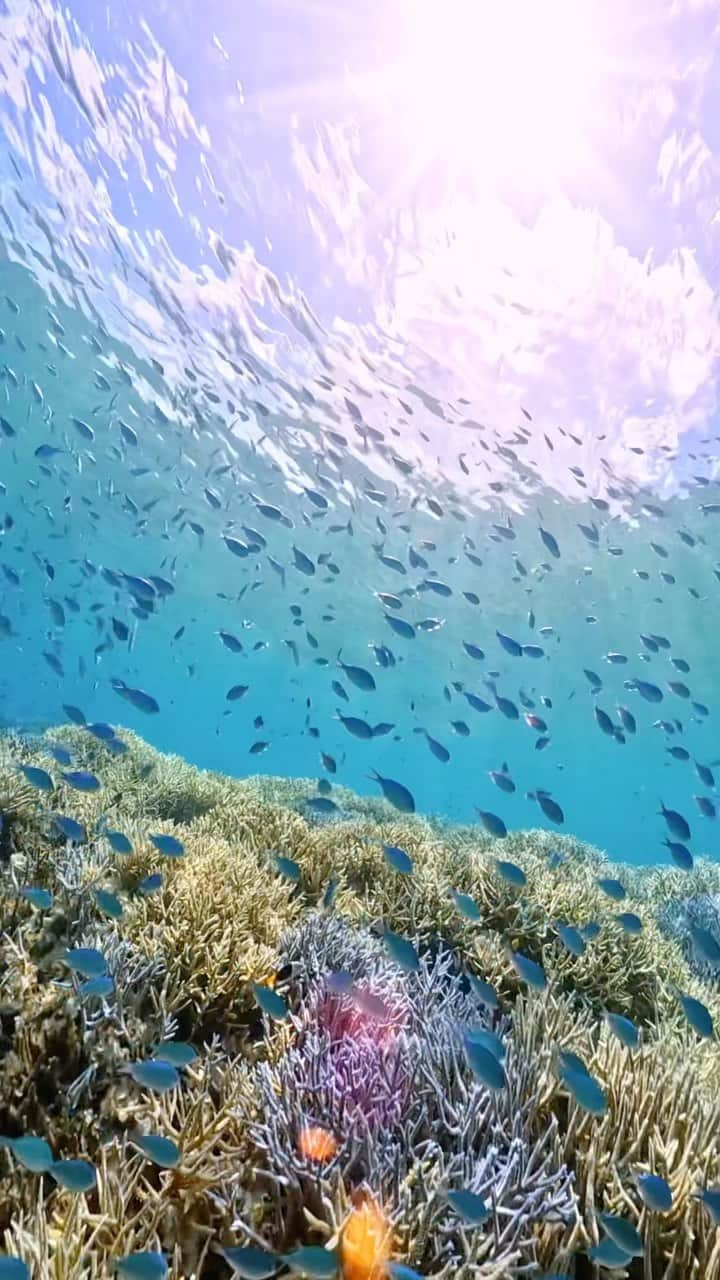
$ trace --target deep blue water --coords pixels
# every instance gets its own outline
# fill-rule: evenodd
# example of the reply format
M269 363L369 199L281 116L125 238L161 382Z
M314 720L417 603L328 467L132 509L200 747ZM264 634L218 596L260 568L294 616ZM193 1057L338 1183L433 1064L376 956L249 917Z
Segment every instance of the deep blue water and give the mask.
M403 55L403 33L368 6L346 27L312 8L251 5L232 23L225 4L128 7L121 14L76 3L68 21L48 6L15 6L0 21L8 52L3 74L5 255L1 264L0 607L2 723L30 732L63 722L67 703L92 720L124 725L200 766L229 772L321 777L373 794L372 770L410 787L419 810L474 822L478 809L499 815L508 828L538 826L571 832L632 863L668 861L660 802L687 816L693 854L718 854L718 825L696 802L716 795L695 770L717 758L718 491L714 335L702 323L716 314L708 244L699 253L674 200L617 185L574 173L562 191L518 191L504 206L506 240L489 205L476 205L489 263L479 272L480 243L455 288L456 260L442 257L479 199L466 175L441 171L397 183L409 140L389 127L397 105L348 88L348 75ZM550 262L540 296L531 255L548 251L539 224L562 196L570 217L613 226L618 243L584 249L596 280L575 289ZM160 711L145 714L117 696L113 679L150 693ZM600 287L620 257L634 282L625 299ZM337 660L369 671L377 688L359 690ZM358 739L337 716L353 717L387 731ZM536 802L539 789L560 804L564 821L553 823ZM127 574L158 584L148 607ZM506 767L516 790L500 789L489 775ZM707 34L696 24L688 38L688 57ZM643 306L647 336L629 324ZM413 631L399 636L387 619L403 619Z

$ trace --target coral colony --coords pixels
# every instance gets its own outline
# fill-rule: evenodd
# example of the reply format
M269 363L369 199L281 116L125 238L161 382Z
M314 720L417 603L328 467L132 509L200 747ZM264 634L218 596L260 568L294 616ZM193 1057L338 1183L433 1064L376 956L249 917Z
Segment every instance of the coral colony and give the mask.
M198 1277L299 1275L353 1279L590 1277L601 1270L646 1280L708 1280L717 1273L720 1212L720 1059L717 1052L720 870L700 858L690 871L614 866L574 839L531 830L505 836L432 821L337 787L332 811L319 806L312 781L266 778L238 780L199 771L119 728L103 739L67 725L41 736L0 738L0 1241L0 1277Z

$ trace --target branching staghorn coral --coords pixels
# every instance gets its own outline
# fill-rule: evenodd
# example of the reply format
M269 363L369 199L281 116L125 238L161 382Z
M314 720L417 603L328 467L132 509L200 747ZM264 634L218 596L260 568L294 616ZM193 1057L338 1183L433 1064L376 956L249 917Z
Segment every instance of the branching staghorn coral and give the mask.
M301 998L293 1042L277 1062L258 1065L255 1077L260 1098L260 1117L249 1129L264 1164L258 1183L277 1191L263 1225L280 1247L301 1232L304 1216L326 1224L327 1236L338 1230L337 1212L329 1214L330 1206L346 1203L353 1188L368 1187L386 1210L396 1238L413 1264L435 1276L448 1266L455 1275L524 1274L537 1260L536 1233L540 1227L554 1248L577 1220L571 1173L556 1158L560 1147L554 1122L532 1140L528 1138L532 1099L523 1096L523 1071L512 1047L511 1026L505 1018L492 1029L485 1010L464 986L449 952L423 953L417 972L402 974L377 938L342 919L314 914L283 938L280 958L293 970L288 985ZM463 1034L469 1029L507 1033L507 1089L495 1096L473 1078L464 1053ZM449 1205L445 1192L465 1188L487 1197L490 1216L487 1226L471 1229ZM341 969L351 973L360 992L380 1003L372 1016L365 1002L327 988L327 974ZM318 1162L303 1136L318 1129L331 1136L329 1159Z
M0 794L9 814L0 851L0 1132L43 1134L59 1156L83 1155L98 1167L98 1192L78 1198L27 1172L0 1149L0 1242L34 1261L37 1276L104 1277L112 1257L136 1248L163 1248L176 1277L225 1277L217 1245L252 1238L291 1249L304 1241L343 1241L359 1197L376 1195L391 1229L392 1255L414 1263L430 1277L492 1280L544 1270L590 1275L581 1255L598 1236L597 1211L614 1208L638 1224L646 1243L646 1259L632 1265L645 1280L707 1280L720 1274L718 1237L696 1191L720 1181L717 1137L720 1066L715 1043L698 1039L679 1011L675 986L704 1000L720 1026L720 994L656 920L661 905L720 891L720 869L699 859L693 872L618 867L570 837L522 831L497 842L476 828L397 814L384 802L332 788L342 817L319 824L306 801L317 792L313 780L233 779L199 771L118 728L128 750L115 756L85 729L66 727L39 738L0 740ZM468 1014L467 971L494 984L502 1006L493 1029L506 1040L507 1089L492 1097L469 1076L459 1031ZM192 1040L201 1055L182 1075L181 1087L159 1099L131 1082L124 1069L168 1035ZM350 969L361 992L369 972L391 1011L387 1044L362 1031L343 1002L328 1001L323 974L330 967ZM61 777L47 746L61 742L103 781L100 793L38 792L17 772L20 762ZM66 946L102 949L117 985L114 999L83 1005L61 957ZM609 1097L607 1117L582 1113L557 1077L557 1046L579 1053ZM639 1169L667 1176L675 1195L671 1214L651 1216L641 1205L634 1179ZM492 1210L486 1226L462 1229L445 1196L451 1186L479 1190ZM613 918L619 909L597 887L602 874L620 877L645 928L638 938L623 933ZM138 1129L175 1138L183 1153L177 1170L158 1170L131 1143ZM421 971L405 976L391 963L379 933L381 923L416 941ZM293 1012L270 1029L256 1007L251 982L280 986ZM549 990L525 995L507 948L522 950L546 968ZM602 1023L605 1008L626 1013L642 1028L642 1048L626 1051ZM571 957L558 938L555 921L602 926L583 957ZM70 846L51 820L55 812L84 823L89 840ZM92 898L97 886L119 894L125 914L110 922ZM166 859L148 840L156 832L173 833L185 847L184 858ZM39 912L17 894L28 883L52 890L53 907ZM135 846L130 857L114 854L103 834L102 816ZM389 867L382 843L403 848L414 861L412 877ZM521 865L528 883L518 891L498 874L498 857ZM273 853L293 858L301 868L299 885L276 873ZM468 893L481 910L479 923L465 918L450 890ZM283 1135L308 1128L321 1132L277 1156ZM333 911L315 913L331 877L338 883ZM138 890L145 875L160 871L163 887L149 897ZM489 1014L471 1000L473 1024L487 1030ZM324 1137L330 1116L338 1117L332 1143ZM342 1280L371 1280L348 1269Z
M187 1006L193 1026L209 1029L222 1028L228 1034L257 1015L249 983L268 981L277 965L276 945L287 922L299 918L304 904L293 896L291 886L275 873L270 860L233 847L221 840L197 835L194 829L185 836L186 857L178 860L163 859L146 851L125 861L123 874L128 878L145 874L147 867L161 864L166 883L160 893L135 899L125 926L125 934L148 954L163 956L173 988L173 1003L176 1008Z
M645 1239L646 1257L641 1275L656 1280L697 1280L711 1275L715 1236L693 1195L700 1186L716 1184L720 1177L720 1146L717 1141L720 1109L716 1084L709 1088L703 1080L704 1068L716 1054L714 1046L664 1022L649 1030L639 1050L629 1051L587 1012L579 1014L571 998L547 994L541 1001L532 996L517 1001L513 1013L515 1037L522 1044L522 1060L536 1080L527 1086L537 1101L535 1123L542 1125L554 1118L558 1120L562 1157L575 1172L586 1237L595 1242L602 1233L595 1218L599 1210L619 1212L637 1224ZM578 1053L606 1092L608 1108L604 1116L594 1117L576 1105L558 1080L555 1061L557 1046ZM673 1191L673 1209L667 1216L647 1213L637 1192L636 1174L650 1171L668 1179Z

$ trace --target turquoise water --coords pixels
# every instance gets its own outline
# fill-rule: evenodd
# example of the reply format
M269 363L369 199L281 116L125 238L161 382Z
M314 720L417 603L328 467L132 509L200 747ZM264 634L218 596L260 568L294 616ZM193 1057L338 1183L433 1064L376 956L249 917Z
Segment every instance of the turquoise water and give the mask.
M437 171L399 192L402 133L378 143L383 113L354 91L326 88L353 48L357 71L383 32L364 12L359 44L323 13L260 8L231 23L225 7L142 6L122 14L11 4L0 17L4 45L0 396L1 711L3 724L32 734L66 719L69 704L93 721L134 728L156 746L234 776L256 773L317 777L375 794L374 771L409 788L418 810L472 822L480 809L512 827L569 831L630 863L670 862L660 802L687 818L693 855L719 853L713 777L697 773L716 760L718 540L712 245L696 243L666 191L646 202L625 176L639 215L631 227L594 179L481 200L466 176ZM549 257L543 219L558 225L612 227L615 245L597 236ZM476 211L481 235L466 245L468 272L442 248L467 231L467 209ZM632 282L604 293L600 281L621 259ZM157 711L120 698L113 680L149 694ZM338 660L369 673L376 688L358 688ZM699 16L687 20L688 53L705 38ZM618 183L633 159L630 141L616 158ZM549 816L538 790L561 806ZM670 140L645 134L646 150Z

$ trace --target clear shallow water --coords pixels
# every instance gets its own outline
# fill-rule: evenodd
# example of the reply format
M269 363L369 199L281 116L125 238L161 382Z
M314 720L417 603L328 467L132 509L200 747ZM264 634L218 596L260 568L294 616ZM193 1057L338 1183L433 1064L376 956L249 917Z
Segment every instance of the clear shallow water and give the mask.
M334 780L371 792L371 770L404 782L420 809L472 821L478 808L501 816L508 827L546 826L573 832L631 863L667 860L659 801L688 817L693 853L718 853L717 822L701 813L694 796L714 797L692 766L716 759L718 535L715 434L717 329L711 84L716 42L710 10L651 6L624 46L606 14L603 32L609 51L600 111L586 122L592 166L509 177L421 147L402 70L404 22L384 23L369 5L349 32L320 10L256 7L239 23L221 6L145 5L117 13L14 3L2 14L4 260L0 269L4 426L0 441L2 718L8 725L33 730L64 719L63 704L79 705L88 719L125 724L197 764L227 772L327 776L320 752L336 760ZM655 84L611 68L652 36ZM161 710L147 715L117 697L112 679L149 692ZM167 582L146 611L122 574ZM360 741L336 718L337 711L392 730ZM596 704L621 732L620 705L637 719L623 743L597 725ZM377 689L363 693L337 666L338 656L371 672ZM553 826L529 794L542 788L562 806L564 823ZM517 790L508 795L487 776L506 762ZM663 697L651 703L623 682L642 679ZM543 654L512 656L497 631ZM694 101L676 89L685 69L693 67ZM406 619L415 636L397 636L387 617ZM493 688L518 711L510 720L495 703ZM382 49L382 90L368 77ZM466 691L491 705L483 714L468 705ZM385 646L395 665L382 667L373 646ZM223 536L241 540L248 553L233 555ZM235 636L243 651L230 652L218 632Z

